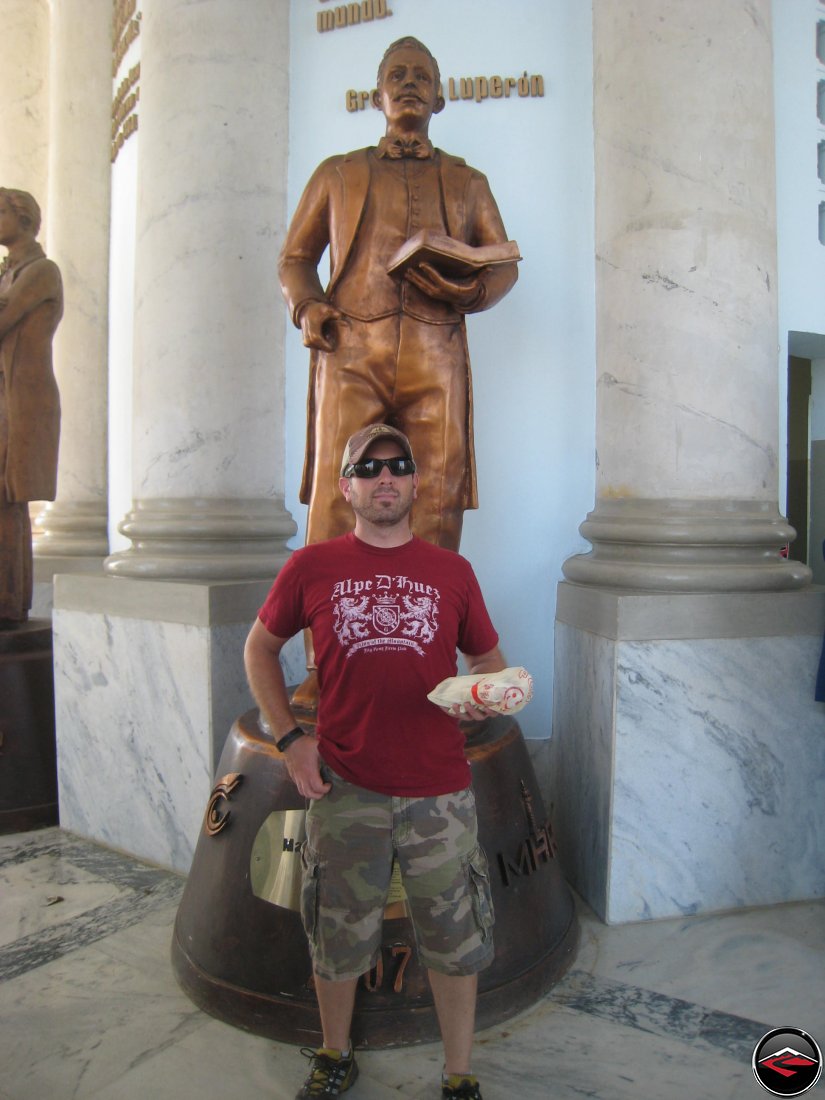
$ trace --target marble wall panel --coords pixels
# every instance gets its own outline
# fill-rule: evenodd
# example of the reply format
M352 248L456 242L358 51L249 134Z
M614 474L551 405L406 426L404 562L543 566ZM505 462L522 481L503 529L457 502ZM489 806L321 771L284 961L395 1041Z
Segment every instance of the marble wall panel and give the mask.
M569 880L602 918L606 912L610 847L610 823L613 781L613 642L557 621L555 630L554 731L550 744L550 811L559 846L559 855Z
M825 895L825 705L814 701L812 688L822 640L814 636L699 640L615 641L557 622L556 701L551 749L552 779L560 853L572 884L605 921L619 923L815 898Z
M56 699L60 817L62 827L182 872L188 870L211 786L215 765L232 720L252 705L242 670L242 647L248 624L210 627L124 618L72 610L54 611Z
M813 898L825 894L825 737L825 706L813 702L814 673L821 643L815 637L769 638L617 643L616 762L608 920L624 921Z

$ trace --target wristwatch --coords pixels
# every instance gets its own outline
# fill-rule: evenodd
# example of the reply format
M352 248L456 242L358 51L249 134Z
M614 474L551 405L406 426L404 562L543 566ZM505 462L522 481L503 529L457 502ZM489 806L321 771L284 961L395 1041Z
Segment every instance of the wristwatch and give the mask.
M275 742L277 750L282 753L297 739L305 735L305 731L300 726L296 726Z

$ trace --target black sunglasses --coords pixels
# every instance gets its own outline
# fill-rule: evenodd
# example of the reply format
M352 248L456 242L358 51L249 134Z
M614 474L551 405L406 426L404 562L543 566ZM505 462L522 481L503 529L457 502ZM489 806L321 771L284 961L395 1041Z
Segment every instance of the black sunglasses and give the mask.
M385 465L391 474L396 477L412 475L416 470L415 462L411 458L399 456L385 459L371 458L361 462L350 464L345 468L343 477L354 477L369 479L377 478Z

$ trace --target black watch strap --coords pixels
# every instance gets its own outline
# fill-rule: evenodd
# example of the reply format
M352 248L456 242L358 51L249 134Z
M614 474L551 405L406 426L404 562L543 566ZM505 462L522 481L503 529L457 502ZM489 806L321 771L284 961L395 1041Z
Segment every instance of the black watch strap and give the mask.
M297 739L305 735L305 731L300 726L296 726L291 730L276 741L276 747L281 754Z

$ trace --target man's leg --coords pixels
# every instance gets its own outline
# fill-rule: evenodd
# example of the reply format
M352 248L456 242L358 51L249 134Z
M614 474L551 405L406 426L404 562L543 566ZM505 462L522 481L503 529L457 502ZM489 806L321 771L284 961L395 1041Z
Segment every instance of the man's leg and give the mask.
M315 974L315 989L321 1016L323 1035L323 1047L314 1051L301 1051L311 1057L309 1074L296 1096L296 1100L321 1096L336 1096L349 1090L358 1078L358 1068L351 1045L350 1034L357 978L331 982Z
M314 982L321 1017L324 1045L328 1049L346 1052L350 1049L350 1034L355 995L358 978L347 979L340 981L331 981L315 975Z
M399 426L410 438L420 478L418 497L412 511L412 531L421 538L452 550L459 550L464 511L470 501L470 412L468 402L469 373L463 325L433 325L404 316L401 322L398 362L398 381L395 394Z
M383 421L391 411L398 337L398 321L395 317L368 323L353 321L339 330L336 351L318 354L315 385L314 455L306 538L307 544L324 541L352 530L354 523L352 509L341 494L338 484L341 459L345 443L354 432L370 424Z
M471 1054L473 1042L477 988L478 981L477 974L459 976L447 975L429 968L428 976L433 994L445 1055L445 1074L466 1075L471 1073Z
M394 383L398 323L396 317L369 323L353 321L338 329L338 346L333 353L318 353L314 400L315 409L313 471L307 521L306 544L324 541L346 533L353 528L353 515L338 486L340 464L344 446L351 435L362 427L385 419L390 392ZM311 631L306 629L304 638L308 676L293 693L291 701L296 709L316 710L318 702L317 668Z
M493 958L493 915L486 858L478 845L475 800L470 789L439 797L397 800L399 812L403 811L399 824L406 826L401 843L396 832L399 863L418 942L419 956L427 968L445 1053L445 1076L442 1082L443 1097L481 1097L477 1081L470 1073L478 974Z

